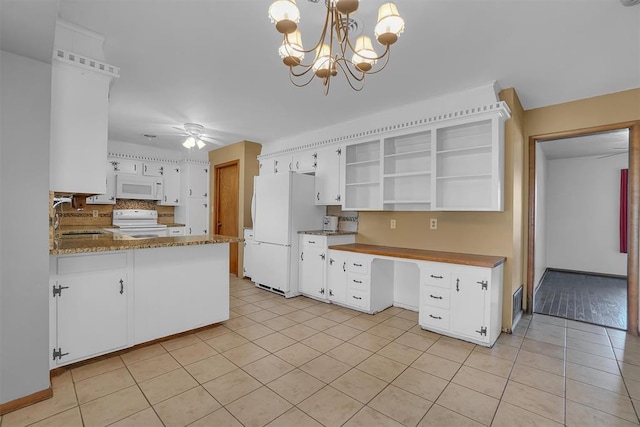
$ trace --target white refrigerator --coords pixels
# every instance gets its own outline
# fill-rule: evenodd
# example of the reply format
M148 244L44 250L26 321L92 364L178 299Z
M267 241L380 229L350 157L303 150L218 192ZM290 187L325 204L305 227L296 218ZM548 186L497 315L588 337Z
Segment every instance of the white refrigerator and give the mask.
M251 279L260 287L288 297L298 296L298 260L299 246L298 231L321 230L326 207L315 205L315 176L290 172L285 173L258 176L254 177L254 192L252 208L254 239L252 248L253 268Z

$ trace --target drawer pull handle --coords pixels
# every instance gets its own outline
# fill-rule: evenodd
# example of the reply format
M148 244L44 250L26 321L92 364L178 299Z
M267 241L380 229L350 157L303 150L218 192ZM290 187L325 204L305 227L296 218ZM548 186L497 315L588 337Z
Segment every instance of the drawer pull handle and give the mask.
M362 298L363 297L352 296L354 299L361 300Z
M429 276L432 278L439 279L443 279L443 276L437 276L432 274L432 275Z
M430 293L430 297L434 299L440 299L440 300L444 298L441 296L435 296L431 294Z
M353 279L353 282L356 283L360 284L363 282L358 280Z
M430 314L429 317L430 317L434 319L440 320L443 318L439 316L434 316Z
M309 239L308 244L314 244L317 242L313 241L310 241Z
M456 280L456 292L459 292L460 291L459 287L459 283L460 279L458 277Z
M343 262L343 271L346 272L346 262L347 261Z
M357 267L362 267L363 265L362 264L354 263L352 264Z

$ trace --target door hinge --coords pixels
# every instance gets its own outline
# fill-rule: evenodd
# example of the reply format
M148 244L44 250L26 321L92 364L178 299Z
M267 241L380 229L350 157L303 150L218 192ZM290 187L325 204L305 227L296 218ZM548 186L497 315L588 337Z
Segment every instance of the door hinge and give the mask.
M481 285L481 289L484 290L488 290L488 281L484 280L482 281L476 282Z
M326 257L324 253L322 254L320 254L320 256L322 260L325 260Z
M63 289L67 289L70 287L66 286L58 285L59 286L53 285L53 297L60 296L62 295L62 291Z
M483 327L485 326L481 327L479 331L475 331L478 333L481 335L482 335L486 336L487 334L487 327Z
M342 153L342 149L340 148L336 150L336 151L339 157Z
M70 353L62 353L62 349L61 348L55 349L54 347L52 354L52 358L55 362L56 359L60 359L64 356L68 355Z
M326 294L325 293L325 289L323 288L321 288L319 293L322 295Z

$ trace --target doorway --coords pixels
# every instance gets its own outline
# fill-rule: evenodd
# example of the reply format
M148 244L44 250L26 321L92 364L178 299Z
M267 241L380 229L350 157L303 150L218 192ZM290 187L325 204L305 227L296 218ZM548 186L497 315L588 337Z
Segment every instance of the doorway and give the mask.
M529 143L529 251L527 267L529 312L539 312L591 323L602 324L602 317L590 311L600 306L606 312L617 304L627 306L622 311L625 318L623 322L604 325L628 330L635 335L638 330L638 240L634 234L638 229L638 209L640 202L637 185L631 183L628 193L628 231L629 241L628 254L619 253L620 170L627 166L631 179L640 175L640 164L629 154L638 149L638 127L634 122L551 135L531 136ZM613 297L622 282L624 298L620 303L620 293ZM571 153L571 145L582 149L576 156ZM611 301L607 300L606 287L610 290ZM557 203L554 209L548 206L552 203ZM600 295L589 294L593 289ZM564 213L562 209L574 211ZM602 145L607 145L604 152Z
M239 195L239 162L236 160L214 166L215 185L214 196L214 218L213 229L215 234L231 236L238 236L238 217ZM238 246L237 242L232 242L229 247L229 270L231 274L238 275Z

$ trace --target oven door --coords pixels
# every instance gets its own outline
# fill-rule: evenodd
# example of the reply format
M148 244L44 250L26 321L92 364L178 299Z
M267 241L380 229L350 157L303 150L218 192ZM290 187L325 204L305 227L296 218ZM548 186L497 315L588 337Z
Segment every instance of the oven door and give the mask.
M166 227L143 227L139 228L127 228L107 229L114 232L114 239L116 239L118 235L133 238L141 239L161 237L168 237L168 231Z

